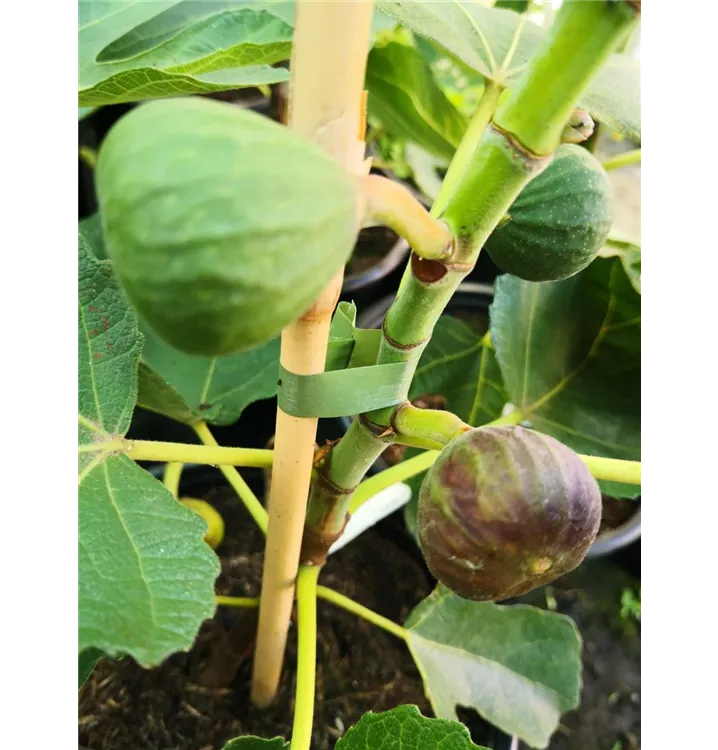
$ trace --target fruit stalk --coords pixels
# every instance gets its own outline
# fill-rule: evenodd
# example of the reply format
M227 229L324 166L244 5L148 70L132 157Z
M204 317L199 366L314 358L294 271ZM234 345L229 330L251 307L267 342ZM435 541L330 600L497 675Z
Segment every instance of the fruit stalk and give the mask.
M363 179L363 188L367 201L367 214L366 218L389 227L408 241L415 253L426 259L442 260L451 254L450 244L451 236L447 227L441 222L431 218L427 211L408 189L393 180L377 175L370 174Z
M350 172L359 176L364 173L363 87L373 7L370 0L336 3L322 3L300 0L297 4L289 99L289 127L314 140ZM291 612L313 460L317 419L291 417L278 408L272 482L268 511L269 516L252 683L251 700L258 707L267 707L275 696L282 667ZM340 293L343 271L334 278L309 310L282 332L280 360L283 368L300 374L313 374L324 370L331 316Z
M457 287L473 267L483 245L525 185L548 165L579 97L593 76L635 23L634 3L596 2L564 2L547 37L530 62L519 82L497 109L461 175L444 212L434 217L443 219L454 235L452 258L444 262L424 260L413 254L398 294L385 317L377 364L402 362L413 371L437 321ZM391 440L394 406L363 415L327 456L321 483L316 483L309 501L308 518L321 519L321 525L310 530L314 536L330 540L343 526L357 476L368 469ZM347 461L334 461L332 453L353 456L354 464L347 472ZM337 489L333 497L326 490L327 486Z

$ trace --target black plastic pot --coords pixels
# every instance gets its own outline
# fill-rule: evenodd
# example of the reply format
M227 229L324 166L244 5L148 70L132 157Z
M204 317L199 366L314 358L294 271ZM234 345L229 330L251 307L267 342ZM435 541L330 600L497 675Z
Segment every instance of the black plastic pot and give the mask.
M404 270L410 251L408 243L387 228L378 226L364 229L360 232L353 256L355 264L357 256L370 257L373 261L373 256L379 260L353 273L345 273L340 299L354 302L359 310L375 303L397 287Z
M600 534L588 552L587 559L596 559L615 554L627 548L640 539L641 529L641 520L640 505L635 512L623 525ZM448 314L464 311L486 315L488 329L488 312L493 296L493 286L472 282L464 282L459 287L446 308ZM394 300L393 294L378 301L358 316L357 325L361 328L379 328L387 311ZM387 463L380 457L369 471L372 475L389 467ZM640 561L638 572L633 559L626 567L634 574L640 575ZM351 418L345 417L340 420L346 431L351 422Z

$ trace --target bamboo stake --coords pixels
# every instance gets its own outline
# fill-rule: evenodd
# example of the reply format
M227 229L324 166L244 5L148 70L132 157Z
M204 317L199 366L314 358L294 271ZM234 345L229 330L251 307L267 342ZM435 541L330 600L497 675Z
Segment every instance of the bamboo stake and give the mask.
M322 146L351 172L360 176L366 172L364 161L364 136L363 89L373 7L370 0L354 0L350 2L318 2L298 0L297 6L289 98L289 126ZM261 708L269 705L275 696L281 673L292 606L312 467L317 420L291 417L278 408L268 527L251 695L254 705ZM285 369L301 374L323 372L331 317L341 289L343 268L325 289L312 307L282 332L280 360Z

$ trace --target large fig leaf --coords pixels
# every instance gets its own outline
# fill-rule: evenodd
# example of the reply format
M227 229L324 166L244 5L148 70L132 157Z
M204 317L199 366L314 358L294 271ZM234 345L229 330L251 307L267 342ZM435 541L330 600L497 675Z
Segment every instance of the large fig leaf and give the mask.
M437 322L431 339L422 355L409 391L411 401L425 394L440 394L446 398L446 404L440 407L457 414L463 421L476 427L499 418L508 399L495 353L488 337L484 333L449 315L442 315ZM425 471L407 481L412 490L412 498L404 509L404 519L410 532L416 536L416 520L418 508L418 491L425 475ZM419 454L418 449L405 452L404 460Z
M457 719L456 705L474 708L488 721L507 733L517 735L532 747L545 748L561 714L576 707L579 703L581 684L580 635L571 619L524 605L502 606L487 602L474 602L460 598L439 585L432 594L413 610L405 624L408 630L407 643L423 679L427 695L438 718Z
M637 142L641 142L641 112L640 61L627 55L612 54L593 80L581 100L581 104L593 117Z
M377 0L377 7L403 24L416 33L440 45L470 68L488 79L497 80L509 87L515 84L528 61L541 42L545 32L530 20L510 10L486 6L465 0L414 2L402 0ZM579 104L590 112L596 119L605 121L608 125L640 142L640 62L625 55L616 54L611 56L602 69L591 81ZM509 55L515 36L517 40L513 54Z
M447 97L466 118L472 118L485 87L485 79L479 74L438 44L418 35L413 35L414 45L430 66L437 84Z
M80 0L78 24L79 66L78 102L85 115L91 107L187 94L203 94L285 81L290 77L287 70L270 66L289 59L295 14L294 0L161 0L139 4L131 0ZM376 10L373 25L374 33L395 24L394 20Z
M202 539L207 526L194 512L178 503L162 484L123 454L121 438L129 427L137 390L137 368L142 342L133 313L127 305L107 261L98 261L89 250L89 240L79 233L79 496L79 652L94 648L112 656L128 653L144 666L156 665L174 651L189 649L202 622L214 612L214 581L219 572L219 561Z
M276 393L280 342L278 338L240 354L221 357L191 356L178 351L158 338L142 321L140 326L145 338L139 377L138 405L186 423L204 420L213 424L224 425L234 423L249 404L261 399L273 397Z
M272 11L273 3L199 1L138 3L115 0L101 3L80 3L79 26L79 106L95 106L185 94L197 94L271 83L287 79L288 71L270 65L288 58L291 50L292 27Z
M419 2L407 2L403 0L377 0L376 5L380 10L406 26L414 32L439 44L485 78L500 81L507 85L515 81L541 39L543 32L537 25L524 19L513 11L488 7L480 3L457 0L446 2L442 0L430 0Z
M535 428L553 436L580 453L633 460L640 460L640 297L631 284L619 258L598 258L586 270L564 281L543 283L528 282L506 275L497 279L495 297L491 309L491 334L506 388L512 401ZM633 497L641 491L637 486L603 483L603 491L619 497Z
M366 86L369 92L368 104L370 113L378 118L394 136L414 142L431 153L448 160L452 157L461 140L467 126L466 120L451 103L437 85L430 67L418 51L412 47L396 42L391 42L383 47L376 47L370 52L367 63Z
M351 727L337 742L335 750L363 750L385 748L395 750L488 750L473 744L466 726L454 721L424 717L415 705L404 705L382 713L369 712L363 715L355 726Z
M449 315L442 315L435 327L431 340L423 352L409 391L409 398L414 399L424 394L442 394L447 400L445 408L473 426L479 426L499 417L505 404L508 400L494 351L488 336L470 327L465 323Z

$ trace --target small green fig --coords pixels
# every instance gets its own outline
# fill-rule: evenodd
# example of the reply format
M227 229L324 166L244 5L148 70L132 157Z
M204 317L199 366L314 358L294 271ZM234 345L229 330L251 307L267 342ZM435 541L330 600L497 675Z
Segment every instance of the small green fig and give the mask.
M122 118L109 133L100 150L97 169L97 188L105 241L118 278L131 303L160 338L185 353L210 356L229 355L268 341L304 312L351 255L358 229L358 188L356 179L314 142L263 116L226 103L196 98L157 101L142 105Z
M437 579L461 597L476 600L501 600L522 595L571 571L582 561L598 532L602 507L600 488L584 463L573 451L552 437L517 426L496 426L473 429L459 436L444 449L425 477L419 494L418 531L421 549L430 570Z
M528 281L539 282L565 279L586 268L594 259L603 246L613 223L614 207L612 187L608 176L600 162L583 147L572 144L564 144L557 149L553 159L546 169L527 184L509 209L508 214L494 230L486 242L485 248L496 265L503 271Z

